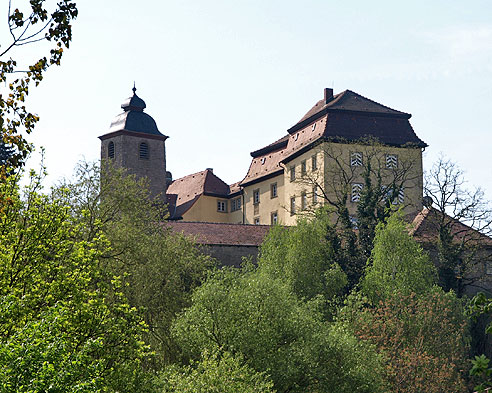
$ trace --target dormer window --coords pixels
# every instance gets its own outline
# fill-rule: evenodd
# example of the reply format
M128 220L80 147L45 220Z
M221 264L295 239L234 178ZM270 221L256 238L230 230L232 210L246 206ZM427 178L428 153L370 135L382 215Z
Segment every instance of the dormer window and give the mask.
M147 143L146 142L142 142L139 146L139 158L148 160L149 158L149 148Z
M107 148L108 158L113 159L115 154L114 143L113 141L110 141Z

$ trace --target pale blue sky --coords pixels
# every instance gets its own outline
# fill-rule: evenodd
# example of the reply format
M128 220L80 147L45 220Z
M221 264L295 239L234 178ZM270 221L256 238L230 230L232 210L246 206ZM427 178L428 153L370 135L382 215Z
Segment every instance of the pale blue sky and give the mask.
M488 1L260 1L168 1L84 0L79 3L80 14L74 26L74 39L61 67L51 69L40 86L32 91L27 104L42 117L31 139L37 145L45 145L50 181L70 175L75 164L80 158L97 159L99 155L99 135L106 133L122 102L130 93L135 79L139 96L147 102L147 112L156 120L160 131L170 137L167 142L168 168L175 178L210 167L228 184L243 179L250 161L249 153L283 136L322 95L323 87L334 87L335 93L348 89L386 105L412 114L411 122L418 136L429 144L424 156L424 166L429 167L441 151L466 171L470 183L485 187L488 199L492 198L492 167L490 163L492 134L489 118L492 111L492 2ZM4 43L8 36L3 25L0 42ZM26 60L33 48L18 54ZM5 10L1 10L0 20L4 21Z

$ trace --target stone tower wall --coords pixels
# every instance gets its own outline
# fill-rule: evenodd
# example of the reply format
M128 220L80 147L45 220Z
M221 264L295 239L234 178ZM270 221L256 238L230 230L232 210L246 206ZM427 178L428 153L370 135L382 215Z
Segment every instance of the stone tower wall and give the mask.
M114 161L117 166L126 168L128 172L135 175L139 178L146 177L149 184L149 189L152 197L160 196L161 200L165 203L166 185L166 163L165 142L162 138L144 134L137 136L129 135L124 133L111 137L107 138L101 141L101 159L109 159L108 154L108 146L110 142L114 142ZM144 142L148 144L149 159L144 159L140 158L139 145Z

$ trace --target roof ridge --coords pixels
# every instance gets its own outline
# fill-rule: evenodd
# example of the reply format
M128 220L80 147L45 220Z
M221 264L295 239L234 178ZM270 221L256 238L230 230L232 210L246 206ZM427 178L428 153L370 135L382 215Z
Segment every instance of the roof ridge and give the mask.
M397 110L385 105L366 97L360 94L349 89L348 89L344 91L344 93L348 92L363 98L364 99L372 103L376 104L385 108L389 110L403 114L407 114L408 115L409 113L404 112Z
M199 174L207 171L210 169L204 169L206 170L198 171L198 172L183 176L183 177L178 178L174 180L173 179L173 183L179 180L180 180Z

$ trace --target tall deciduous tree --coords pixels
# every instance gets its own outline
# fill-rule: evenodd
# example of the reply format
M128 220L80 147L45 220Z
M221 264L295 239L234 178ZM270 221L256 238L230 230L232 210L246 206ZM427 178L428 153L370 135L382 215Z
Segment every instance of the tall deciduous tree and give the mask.
M446 290L452 289L461 297L464 293L465 287L471 285L480 287L484 263L492 263L492 207L480 188L472 189L467 188L463 172L455 163L441 156L426 175L424 190L429 204L430 216L428 220L436 237L436 241L439 252L439 283Z
M216 273L194 292L192 305L177 320L174 327L176 337L186 351L193 357L199 357L202 351L228 351L234 355L243 356L248 365L257 371L269 374L277 391L282 392L364 392L385 391L380 383L381 373L378 360L370 346L366 346L340 326L325 323L316 301L306 302L299 300L282 278L272 278L252 270L244 271L223 270Z
M361 283L361 290L374 302L388 298L395 292L405 295L412 293L421 294L429 291L437 280L436 270L428 255L409 234L408 227L397 212L388 218L387 223L378 223L372 253Z
M0 44L0 83L8 83L9 89L9 94L0 94L0 118L1 140L12 150L12 154L8 157L8 166L13 167L21 166L31 148L23 134L31 133L39 117L26 108L24 103L32 85L36 86L42 81L44 72L52 65L59 65L62 57L64 48L68 48L72 37L72 21L77 17L78 13L75 2L71 0L59 0L52 9L48 9L46 0L32 0L28 3L12 0L8 0L8 26L10 34L5 42ZM47 48L48 54L38 59L29 60L24 51L26 46L34 44L44 40L50 44Z
M467 391L466 372L468 368L469 334L462 304L453 292L446 293L440 288L434 287L424 295L408 294L396 292L374 305L356 301L345 308L342 313L350 328L359 338L375 345L385 360L386 368L384 375L390 386L390 391L397 393L413 393L462 392Z
M166 209L157 201L151 200L146 181L142 179L138 180L123 169L114 167L108 162L103 164L102 170L98 165L87 163L79 163L75 181L66 183L60 187L73 211L75 216L84 226L86 232L81 234L85 240L91 238L99 231L105 234L111 245L111 249L104 252L104 265L115 275L120 277L124 284L122 291L129 300L130 305L140 310L149 328L145 338L156 354L150 367L157 368L174 361L179 356L178 350L169 332L170 326L177 313L190 304L192 290L199 285L208 270L214 263L211 258L202 253L199 248L181 234L174 233L165 225Z
M142 340L145 326L135 309L129 306L122 292L120 282L101 265L105 254L110 251L108 241L99 229L91 237L81 238L87 229L84 223L76 220L62 195L67 190L60 190L57 196L41 194L39 183L35 178L22 197L17 178L9 177L0 184L0 191L8 202L0 212L0 390L7 392L42 391L85 392L116 391L146 391L146 378L140 365L148 352Z
M281 277L299 297L309 299L322 295L326 300L330 300L341 293L347 284L346 274L342 270L336 261L337 254L329 237L334 230L326 210L319 210L314 219L300 219L295 227L274 226L269 233L260 248L259 265L259 273L275 278Z

